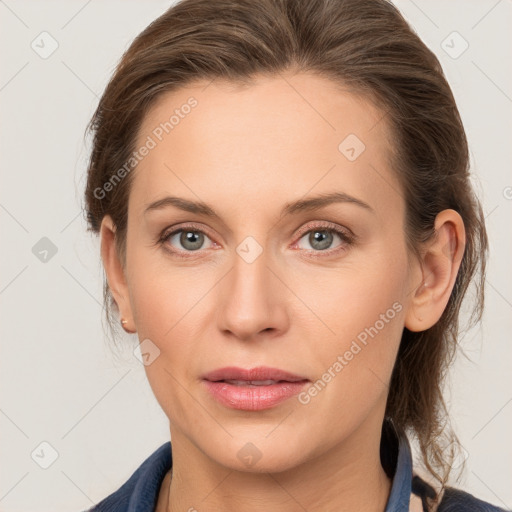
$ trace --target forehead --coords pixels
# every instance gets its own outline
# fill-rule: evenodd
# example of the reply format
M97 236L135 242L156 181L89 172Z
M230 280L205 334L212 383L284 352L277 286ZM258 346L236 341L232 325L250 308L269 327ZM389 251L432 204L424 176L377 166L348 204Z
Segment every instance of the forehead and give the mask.
M241 85L218 80L199 82L163 94L144 117L135 147L152 146L136 167L130 201L136 209L169 193L225 206L226 211L243 203L245 211L271 208L270 191L277 207L291 199L311 193L338 190L377 202L385 209L400 200L396 192L399 186L389 164L390 149L387 129L382 111L369 101L344 89L330 80L312 75L300 74L257 78L251 85Z

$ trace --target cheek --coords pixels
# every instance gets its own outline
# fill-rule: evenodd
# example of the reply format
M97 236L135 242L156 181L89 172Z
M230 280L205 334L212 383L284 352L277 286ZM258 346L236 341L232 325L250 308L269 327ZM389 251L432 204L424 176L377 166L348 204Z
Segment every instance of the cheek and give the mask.
M140 336L163 341L174 337L176 332L184 325L190 324L190 316L195 314L195 308L201 301L214 282L211 272L197 270L166 258L162 248L152 250L137 250L132 253L129 290L134 318ZM209 274L213 283L209 284Z
M155 395L163 410L179 412L180 404L189 402L190 398L182 387L187 383L196 380L199 363L208 354L204 354L202 339L208 341L208 336L205 332L205 327L214 325L216 309L214 301L215 285L219 279L218 272L210 268L202 267L201 269L174 263L163 257L154 253L140 251L132 256L132 271L130 275L130 293L133 314L140 341L148 339L155 345L158 356L152 364L145 367L147 377Z
M390 331L391 324L400 324L401 320L400 310L404 309L404 301L406 297L407 269L407 259L396 253L391 256L362 258L336 269L310 269L295 273L294 281L287 281L298 297L303 299L311 313L311 327L320 325L322 335L342 344L362 333L361 338L364 338L365 329L377 325L379 331ZM401 332L401 327L395 328L395 332Z
M201 326L208 314L206 308L209 299L205 295L212 285L205 281L204 272L201 279L192 269L177 268L170 270L170 263L164 268L146 263L140 258L137 266L134 258L134 265L138 270L132 274L130 289L133 312L140 341L149 340L158 355L150 365L144 365L148 381L158 402L164 411L172 411L172 418L187 418L194 404L185 388L192 379L198 377L192 373L197 366L198 352L198 343L201 338Z
M324 413L342 415L348 410L362 412L370 409L387 389L403 330L405 309L407 274L407 264L406 253L399 254L395 251L389 256L357 261L357 268L346 268L335 273L316 274L314 290L307 297L315 313L325 327L321 341L315 345L311 357L319 363L320 373L317 377L320 381L316 387L319 394L326 398L318 400L312 396L311 402L316 401L318 407L333 407ZM318 329L318 318L312 318L315 323Z

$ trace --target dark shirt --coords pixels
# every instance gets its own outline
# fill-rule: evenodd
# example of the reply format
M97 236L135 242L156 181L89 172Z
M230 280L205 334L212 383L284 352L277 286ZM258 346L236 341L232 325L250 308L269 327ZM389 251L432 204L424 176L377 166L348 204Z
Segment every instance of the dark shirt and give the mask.
M417 474L412 467L412 456L409 441L403 433L399 434L385 421L383 427L381 443L381 460L383 468L392 480L392 486L385 512L429 512L427 506L428 498L436 495L433 487ZM154 512L162 482L172 465L172 451L171 442L166 442L157 449L141 464L127 481L116 491L91 508L86 512ZM464 491L451 487L445 487L437 512L507 512L503 509L483 501Z

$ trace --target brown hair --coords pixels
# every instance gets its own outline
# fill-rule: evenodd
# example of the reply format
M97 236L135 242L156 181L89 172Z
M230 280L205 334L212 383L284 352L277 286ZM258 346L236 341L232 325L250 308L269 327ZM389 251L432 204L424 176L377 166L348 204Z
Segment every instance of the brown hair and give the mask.
M123 262L125 255L128 198L133 173L127 173L108 194L97 193L130 158L144 115L162 93L183 87L193 81L218 78L245 84L258 74L276 75L289 69L318 74L353 90L378 103L385 116L394 144L391 152L406 204L406 237L410 250L417 253L422 242L432 237L435 217L442 210L452 208L462 216L466 231L466 247L453 291L441 319L431 328L422 332L404 330L390 385L386 414L398 428L410 431L416 436L426 468L444 486L448 479L452 461L445 457L447 447L460 447L458 440L450 426L442 389L445 374L456 352L461 303L471 281L477 286L470 326L482 315L487 239L482 210L470 184L467 140L455 101L438 60L413 31L393 4L384 0L185 0L174 5L138 35L123 56L101 99L88 127L94 134L85 198L89 229L97 233L104 215L110 214L116 226L116 243ZM112 324L110 308L115 305L105 280L106 319Z

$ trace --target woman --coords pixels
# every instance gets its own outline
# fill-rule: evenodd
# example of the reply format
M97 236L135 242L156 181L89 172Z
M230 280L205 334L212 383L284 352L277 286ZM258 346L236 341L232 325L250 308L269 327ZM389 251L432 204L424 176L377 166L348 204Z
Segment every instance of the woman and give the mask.
M383 0L183 0L150 24L126 51L91 120L94 142L88 173L86 205L90 229L100 235L109 320L116 315L125 331L137 334L149 383L169 420L171 441L154 452L122 487L91 509L99 511L333 510L364 511L501 510L447 483L459 445L449 423L441 391L443 378L457 346L459 308L471 282L477 286L476 318L481 314L487 240L482 211L469 183L467 142L455 101L436 57L416 36L393 5ZM409 436L416 437L425 469L413 468Z

